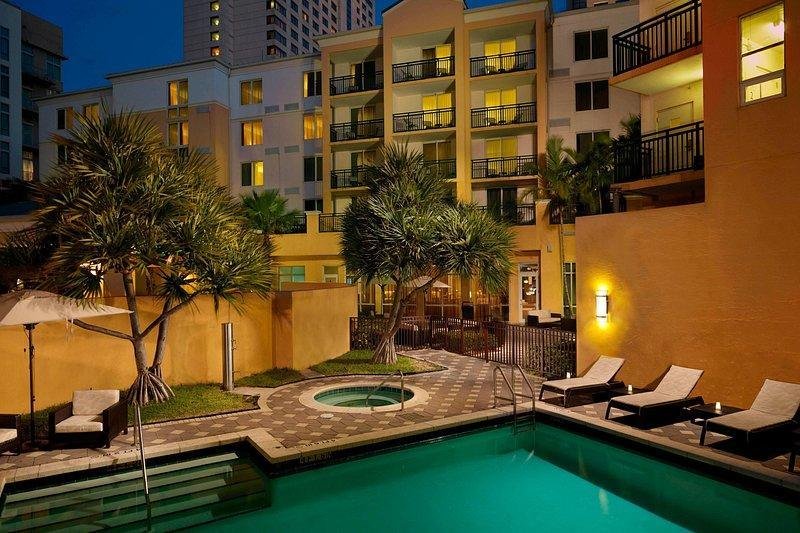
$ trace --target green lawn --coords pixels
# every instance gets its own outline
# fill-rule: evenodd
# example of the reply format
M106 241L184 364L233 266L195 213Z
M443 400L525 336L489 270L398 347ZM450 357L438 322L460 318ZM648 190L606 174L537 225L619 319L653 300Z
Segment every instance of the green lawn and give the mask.
M304 378L300 372L296 370L288 368L277 368L240 378L236 380L236 386L261 387L265 387L272 388L291 383L303 380Z
M147 405L142 408L143 423L148 423L243 410L253 408L254 404L241 395L223 391L217 384L194 384L192 385L178 385L171 387L176 396L165 403ZM134 417L134 410L129 407L129 423L133 425Z
M336 358L314 365L311 369L322 374L329 376L352 374L390 374L398 370L406 374L413 374L440 370L445 368L435 364L405 356L398 356L397 364L393 365L377 364L371 362L372 354L371 350L355 350L346 353Z

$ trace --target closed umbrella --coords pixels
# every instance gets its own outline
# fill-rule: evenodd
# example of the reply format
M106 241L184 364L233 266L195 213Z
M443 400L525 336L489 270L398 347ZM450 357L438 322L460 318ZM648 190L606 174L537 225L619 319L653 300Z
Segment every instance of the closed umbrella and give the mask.
M35 351L33 333L37 323L61 321L65 320L69 321L85 318L126 313L131 313L128 310L62 296L50 292L34 290L21 290L8 293L0 296L0 326L23 325L28 339L30 404L30 433L31 445L35 445L35 434L34 413L35 409L34 366Z
M413 288L417 288L421 287L430 282L431 278L428 276L422 276L417 278L406 283L406 286ZM432 285L433 288L450 288L450 286L442 282L437 280Z

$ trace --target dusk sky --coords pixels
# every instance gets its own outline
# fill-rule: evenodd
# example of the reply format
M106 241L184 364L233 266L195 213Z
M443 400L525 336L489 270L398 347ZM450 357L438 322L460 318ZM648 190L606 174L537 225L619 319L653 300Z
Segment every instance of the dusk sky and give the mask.
M104 76L110 73L177 62L182 58L182 0L11 0L22 8L61 26L64 32L65 55L70 59L64 63L63 78L65 91L101 86L107 84ZM497 3L500 0L468 0L468 6L475 7ZM378 0L377 7L378 17L383 9L395 0Z

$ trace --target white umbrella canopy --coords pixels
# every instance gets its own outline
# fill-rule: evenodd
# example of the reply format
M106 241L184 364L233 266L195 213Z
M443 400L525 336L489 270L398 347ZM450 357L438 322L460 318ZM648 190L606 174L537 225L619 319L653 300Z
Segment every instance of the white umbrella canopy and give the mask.
M410 281L405 284L407 287L414 288L418 288L430 282L431 278L428 276L422 276ZM450 288L450 286L442 282L437 280L431 286L434 288Z

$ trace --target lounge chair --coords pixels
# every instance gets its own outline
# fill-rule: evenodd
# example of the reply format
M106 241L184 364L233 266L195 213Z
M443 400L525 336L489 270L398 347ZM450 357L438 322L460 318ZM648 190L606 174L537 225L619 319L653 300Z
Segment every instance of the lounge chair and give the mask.
M748 445L753 437L767 432L788 430L798 426L797 418L800 407L800 384L783 382L767 379L749 409L709 419L704 422L699 444L704 445L707 431L734 437L743 437Z
M0 453L11 450L18 454L21 452L21 444L19 436L19 425L20 419L19 415L0 414Z
M623 358L600 356L583 376L572 378L548 381L543 383L540 390L539 400L542 400L545 391L561 394L563 398L563 406L566 407L571 396L593 394L608 391L610 387L619 382L612 381L624 362Z
M105 445L106 448L110 447L110 441L122 432L127 433L127 421L128 413L126 400L120 400L119 390L80 390L73 393L73 401L62 408L50 413L49 418L49 435L51 448L63 445Z
M660 414L679 414L684 407L703 403L702 397L689 397L704 371L672 365L655 390L613 398L609 401L605 415L608 420L612 407L635 414L643 419Z

